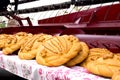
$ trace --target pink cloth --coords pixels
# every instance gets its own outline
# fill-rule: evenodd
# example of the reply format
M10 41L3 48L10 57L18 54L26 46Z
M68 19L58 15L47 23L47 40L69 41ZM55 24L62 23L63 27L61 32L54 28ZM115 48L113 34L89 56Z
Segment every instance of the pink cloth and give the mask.
M71 68L63 66L55 67L50 67L44 66L37 64L35 60L20 60L18 56L16 55L8 55L10 56L2 54L2 52L0 52L0 67L5 69L6 70L10 72L26 79L33 80L111 80L106 78L105 78L95 75L92 74L88 72L85 68L78 66L71 67Z

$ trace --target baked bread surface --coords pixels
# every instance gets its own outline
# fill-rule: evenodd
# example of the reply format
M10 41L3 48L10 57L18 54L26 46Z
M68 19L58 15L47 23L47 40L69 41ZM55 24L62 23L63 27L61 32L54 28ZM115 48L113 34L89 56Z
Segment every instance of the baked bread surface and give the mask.
M87 70L95 74L106 77L112 77L114 73L118 72L120 69L120 54L118 53L113 53L106 49L98 48L92 48L94 49L90 49L89 55L87 59L82 63L82 66L86 68L87 69L89 69Z
M19 58L22 59L29 60L35 58L36 56L37 51L39 46L44 42L50 38L52 38L52 36L50 35L44 34L40 33L42 34L35 34L31 39L27 40L27 42L21 46L21 47L18 53Z
M89 53L89 49L88 45L84 42L80 41L81 47L81 49L76 56L66 63L65 65L71 67L71 66L75 66L75 65L84 61L87 57Z
M61 36L55 36L41 45L39 48L38 52L37 53L36 59L37 63L42 65L49 66L59 66L66 63L68 61L77 55L80 50L81 46L80 41L75 36L71 35L63 35Z

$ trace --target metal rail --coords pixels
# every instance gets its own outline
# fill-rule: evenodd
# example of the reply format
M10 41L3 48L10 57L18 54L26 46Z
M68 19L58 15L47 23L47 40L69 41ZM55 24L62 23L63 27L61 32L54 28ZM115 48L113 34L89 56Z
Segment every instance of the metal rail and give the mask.
M19 4L27 3L35 1L40 1L38 0L20 0L22 1L18 1L18 5ZM11 3L9 4L11 5L15 5L17 3L13 2Z
M110 2L120 1L120 0L72 0L67 2L56 4L54 4L42 6L30 8L19 10L17 10L17 8L13 11L5 11L0 13L0 16L11 15L15 14L13 13L21 14L30 13L44 11L54 10L61 9L69 8L71 4L74 4L76 6L82 6L87 5L98 4ZM23 1L18 1L18 4L20 4L33 1L38 1L36 0L21 0Z
M80 6L89 5L98 4L111 2L120 1L120 0L72 0L73 4L75 4L75 6Z
M21 14L30 13L44 11L53 10L62 9L69 8L71 4L71 2L65 2L63 3L55 4L43 6L30 8L20 10L14 11L8 11L2 12L1 11L0 16L9 15L13 15L15 13Z

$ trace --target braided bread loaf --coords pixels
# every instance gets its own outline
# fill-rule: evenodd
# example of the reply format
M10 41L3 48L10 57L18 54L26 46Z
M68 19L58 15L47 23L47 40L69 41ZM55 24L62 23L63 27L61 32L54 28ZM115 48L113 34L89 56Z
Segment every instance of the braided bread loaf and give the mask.
M88 57L82 64L82 66L88 69L88 71L92 72L92 73L106 77L112 77L114 73L118 72L120 69L120 54L118 53L119 54L115 53L117 54L114 53L114 54L108 50L107 49L97 48L92 48L94 49L90 49L90 52Z
M27 40L25 44L22 45L18 53L19 58L22 59L26 59L27 60L32 59L36 57L36 55L38 48L42 43L51 38L53 37L51 35L43 34L37 34L35 35L31 38L32 39Z
M4 48L2 50L4 54L11 54L15 51L19 49L20 49L21 45L23 45L28 39L32 37L32 34L30 33L20 32L18 33L17 33L13 35L10 37L9 37L6 39Z
M4 46L5 48L6 41L7 43L8 38L12 37L14 35L4 34L0 34L0 48L1 50Z
M61 36L55 36L44 43L40 46L38 51L37 54L36 59L37 63L42 65L49 66L59 66L66 63L68 61L77 55L80 50L81 46L80 42L79 42L78 38L74 37L76 36L70 35L65 35Z
M89 51L89 47L88 46L85 42L81 42L80 40L81 48L81 49L76 56L66 63L65 65L71 67L69 66L74 66L79 63L81 63L83 60L87 58Z

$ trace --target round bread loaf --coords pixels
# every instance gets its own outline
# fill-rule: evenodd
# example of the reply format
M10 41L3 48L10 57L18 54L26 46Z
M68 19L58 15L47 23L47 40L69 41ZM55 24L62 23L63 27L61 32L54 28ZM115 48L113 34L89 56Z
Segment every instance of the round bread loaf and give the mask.
M81 49L76 56L66 63L65 65L71 67L71 66L75 66L76 64L80 63L85 59L87 58L89 51L89 49L88 45L84 42L80 42L81 46Z
M35 34L31 39L27 40L27 42L21 46L21 47L18 53L19 58L22 59L28 60L32 59L36 57L37 50L40 45L47 40L53 37L51 35L43 34Z
M27 40L33 36L31 33L20 32L18 33L17 33L13 35L11 36L13 37L8 37L5 44L4 48L2 50L4 54L11 54L15 51L19 49L20 49L21 45L23 45Z
M92 48L94 49L90 49L90 52L88 58L83 62L82 67L83 65L86 69L87 67L87 70L95 74L100 75L106 77L112 77L114 73L120 70L120 54L119 53L117 54L116 52L116 54L109 51L110 50L99 48Z
M68 61L77 55L81 48L81 45L79 39L72 35L63 35L61 36L56 36L50 39L44 43L40 46L38 51L37 54L36 59L37 63L42 65L49 66L59 66L66 63Z
M13 35L6 34L0 34L0 48L1 50L4 46L5 48L5 44L10 36L11 38L12 36Z

